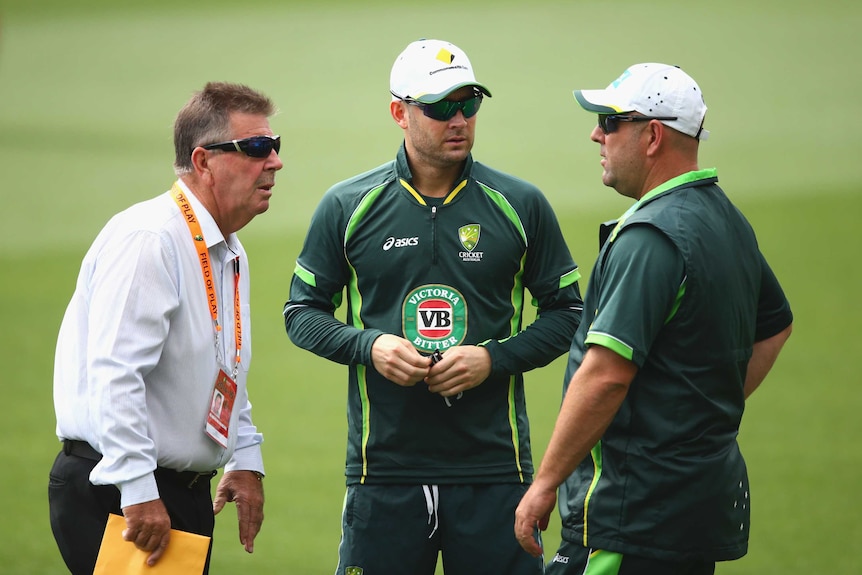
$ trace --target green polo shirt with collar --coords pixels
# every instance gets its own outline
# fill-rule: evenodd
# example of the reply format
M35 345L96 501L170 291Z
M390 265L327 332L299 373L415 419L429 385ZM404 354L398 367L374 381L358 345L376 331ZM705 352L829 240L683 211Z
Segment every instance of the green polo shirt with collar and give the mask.
M736 440L745 403L743 385L753 343L779 333L793 321L790 307L778 282L761 253L751 226L718 186L715 169L686 173L649 192L623 215L602 246L587 288L584 318L572 343L564 388L578 368L589 345L602 345L637 364L638 370L623 404L598 444L559 490L564 539L587 547L671 561L736 559L747 552L751 504L746 465Z

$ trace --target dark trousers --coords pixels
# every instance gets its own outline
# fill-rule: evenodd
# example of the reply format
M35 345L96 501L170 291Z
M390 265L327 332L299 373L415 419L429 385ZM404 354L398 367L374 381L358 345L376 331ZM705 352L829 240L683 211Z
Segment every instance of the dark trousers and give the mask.
M544 572L541 558L534 558L521 548L514 536L514 511L528 487L522 484L430 485L350 485L347 491L342 521L342 538L336 575L350 575L356 573L391 575L434 575L439 554L442 558L443 570L449 575L540 575Z
M89 480L90 473L97 463L99 455L86 447L72 450L68 446L57 455L50 473L48 494L51 527L60 552L72 575L92 575L109 514L122 515L119 490L113 485L93 485ZM212 537L214 525L210 487L210 475L203 475L189 485L192 474L176 472L159 468L155 473L160 497L170 516L172 528ZM208 573L210 558L208 554L203 575Z

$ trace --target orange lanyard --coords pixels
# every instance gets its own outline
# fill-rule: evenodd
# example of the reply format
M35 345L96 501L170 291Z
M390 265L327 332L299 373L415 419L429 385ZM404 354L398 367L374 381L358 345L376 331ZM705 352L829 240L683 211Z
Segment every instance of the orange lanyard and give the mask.
M198 220L190 203L177 182L172 185L172 194L187 224L199 257L199 261L206 290L208 304L213 323L215 334L216 347L218 350L221 327L218 320L218 305L208 249ZM238 255L234 260L234 307L235 339L236 356L232 377L236 377L241 358L240 354L242 343L242 329L239 285L240 281L240 263Z

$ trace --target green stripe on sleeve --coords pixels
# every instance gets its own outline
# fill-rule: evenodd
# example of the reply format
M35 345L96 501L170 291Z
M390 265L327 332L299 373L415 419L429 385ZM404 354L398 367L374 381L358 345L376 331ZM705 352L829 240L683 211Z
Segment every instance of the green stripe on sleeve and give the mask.
M576 268L561 276L559 284L559 289L562 289L571 285L580 280L581 276L579 269L580 268Z
M587 334L585 341L586 344L595 345L600 345L613 351L624 358L630 361L633 361L633 349L619 340L607 334L592 331Z
M312 287L316 287L316 279L314 274L308 270L304 268L297 262L294 270L294 274L305 283Z

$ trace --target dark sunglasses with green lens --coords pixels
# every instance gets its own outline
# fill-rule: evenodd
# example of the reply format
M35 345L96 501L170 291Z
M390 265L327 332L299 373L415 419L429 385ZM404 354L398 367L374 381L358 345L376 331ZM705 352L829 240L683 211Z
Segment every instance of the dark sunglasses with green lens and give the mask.
M598 124L600 128L605 135L610 134L618 130L619 122L640 122L654 120L660 120L670 121L677 120L677 117L659 117L637 116L626 115L606 114L598 114Z
M403 101L410 105L416 106L421 108L425 116L440 121L447 121L456 115L459 110L461 110L465 119L468 119L476 115L481 105L483 98L483 93L477 92L473 96L459 101L443 100L430 104L426 104L409 98L404 98Z
M280 136L265 136L261 135L248 138L204 145L200 147L209 150L215 149L230 152L241 152L252 158L268 158L273 149L278 154L280 147Z

